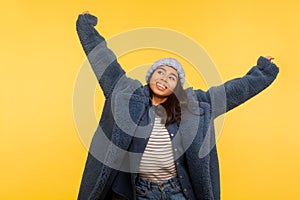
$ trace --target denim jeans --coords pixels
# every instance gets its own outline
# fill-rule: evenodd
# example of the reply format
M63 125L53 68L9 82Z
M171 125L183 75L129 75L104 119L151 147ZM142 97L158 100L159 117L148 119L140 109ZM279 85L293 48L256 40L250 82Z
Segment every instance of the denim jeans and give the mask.
M138 177L136 184L136 194L137 200L145 200L149 199L154 200L184 200L185 198L179 181L176 177L164 182L157 182L159 183L149 181Z

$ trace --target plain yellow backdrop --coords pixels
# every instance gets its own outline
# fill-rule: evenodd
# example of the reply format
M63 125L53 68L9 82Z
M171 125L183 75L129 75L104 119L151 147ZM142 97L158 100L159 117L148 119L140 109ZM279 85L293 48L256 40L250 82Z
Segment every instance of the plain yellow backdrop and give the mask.
M221 195L223 200L288 199L299 199L300 160L299 109L299 58L300 34L300 2L296 0L277 1L249 0L207 1L209 0L163 1L136 1L68 0L62 1L13 0L1 2L1 35L0 39L1 49L0 88L0 188L0 199L40 199L59 200L76 199L87 154L87 150L80 139L73 118L72 101L74 85L78 71L86 58L80 45L75 29L75 22L79 13L88 10L100 19L97 28L107 38L122 32L137 28L150 27L159 27L171 29L185 34L204 47L216 65L224 81L244 75L260 55L272 55L280 68L280 73L274 84L257 96L234 110L226 114L226 120L217 144L219 153L221 178ZM120 61L126 70L130 70L130 66L135 66L153 58L145 52L122 57ZM98 87L96 96L99 101L102 97ZM187 70L187 76L191 78L192 72ZM96 111L100 115L101 102ZM198 83L200 86L205 88L205 84Z

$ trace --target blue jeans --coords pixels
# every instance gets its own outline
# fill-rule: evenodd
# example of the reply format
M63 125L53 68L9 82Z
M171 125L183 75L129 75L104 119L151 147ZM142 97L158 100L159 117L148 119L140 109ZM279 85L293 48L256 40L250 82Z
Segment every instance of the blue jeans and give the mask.
M149 199L154 200L184 200L185 198L179 181L176 177L164 182L157 182L159 183L149 181L139 177L137 178L136 187L136 194L137 200L145 200Z

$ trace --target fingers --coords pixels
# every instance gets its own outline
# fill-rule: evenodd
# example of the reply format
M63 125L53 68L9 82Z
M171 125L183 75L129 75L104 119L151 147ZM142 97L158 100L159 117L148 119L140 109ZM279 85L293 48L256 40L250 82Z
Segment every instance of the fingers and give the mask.
M89 11L86 11L82 12L83 15L88 14L90 14Z
M271 61L275 59L274 57L270 56L266 56L264 57Z

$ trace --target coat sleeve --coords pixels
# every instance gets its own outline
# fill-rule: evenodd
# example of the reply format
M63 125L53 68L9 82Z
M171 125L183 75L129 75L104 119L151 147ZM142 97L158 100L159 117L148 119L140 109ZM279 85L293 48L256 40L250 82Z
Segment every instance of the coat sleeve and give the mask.
M279 72L279 68L273 63L266 58L262 56L260 56L257 62L257 65L251 68L247 74L240 78L236 78L232 80L228 81L220 86L212 87L206 92L199 90L195 90L199 101L211 103L211 108L212 116L216 117L238 106L262 91L270 85L274 81L277 76Z
M98 31L93 27L97 25L97 17L90 14L80 14L77 19L76 24L76 30L80 41L84 51L87 56L93 70L106 98L110 96L116 84L121 77L125 75L125 71L121 67L117 60L115 54L108 48L105 40L98 32Z

